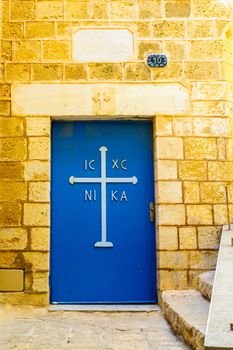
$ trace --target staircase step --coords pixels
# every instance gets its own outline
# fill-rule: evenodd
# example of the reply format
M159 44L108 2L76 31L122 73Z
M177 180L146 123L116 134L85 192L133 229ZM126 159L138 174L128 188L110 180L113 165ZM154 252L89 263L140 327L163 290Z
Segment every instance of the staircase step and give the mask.
M197 276L196 281L196 287L201 294L210 301L211 300L213 285L214 281L215 271L208 271Z
M198 350L204 350L204 341L206 330L209 308L210 303L196 290L181 290L179 291L163 291L161 298L161 306L163 314L165 318L170 324L174 332L182 337L193 349Z

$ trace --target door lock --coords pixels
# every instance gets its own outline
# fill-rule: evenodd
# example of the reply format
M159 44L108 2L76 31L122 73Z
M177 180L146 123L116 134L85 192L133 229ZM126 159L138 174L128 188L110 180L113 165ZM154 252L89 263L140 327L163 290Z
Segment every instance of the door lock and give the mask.
M155 222L155 206L154 202L150 202L150 206L149 204L150 210L150 222L153 223Z

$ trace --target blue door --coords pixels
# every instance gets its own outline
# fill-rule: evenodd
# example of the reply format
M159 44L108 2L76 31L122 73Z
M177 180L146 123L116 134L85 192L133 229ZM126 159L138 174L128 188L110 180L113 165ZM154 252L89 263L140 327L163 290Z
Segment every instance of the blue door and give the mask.
M155 226L152 215L154 198L153 183L153 151L152 124L148 122L139 122L124 121L120 122L54 122L52 133L52 206L51 263L51 303L151 303L157 301L156 291L155 242Z

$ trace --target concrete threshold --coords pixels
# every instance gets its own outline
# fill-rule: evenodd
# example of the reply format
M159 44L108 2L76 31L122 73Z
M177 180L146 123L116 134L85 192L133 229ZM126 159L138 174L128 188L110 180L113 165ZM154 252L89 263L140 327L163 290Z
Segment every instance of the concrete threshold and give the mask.
M63 311L94 312L145 312L160 311L160 309L159 305L155 304L84 304L74 304L76 305L70 304L52 304L48 306L48 311Z
M224 226L222 233L218 258L212 294L212 296L209 314L205 342L205 349L233 349L233 330L231 330L231 325L233 322L233 248L232 244L233 236L233 230L229 230Z

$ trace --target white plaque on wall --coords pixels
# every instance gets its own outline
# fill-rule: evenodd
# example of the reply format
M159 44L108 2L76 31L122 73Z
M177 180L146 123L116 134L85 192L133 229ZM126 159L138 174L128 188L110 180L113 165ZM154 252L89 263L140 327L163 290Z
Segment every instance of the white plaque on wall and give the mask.
M125 29L84 29L82 30L78 30L73 36L73 60L81 62L121 62L126 61L132 59L133 55L134 55L133 34L129 31Z

